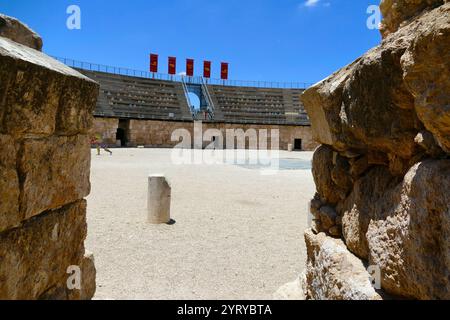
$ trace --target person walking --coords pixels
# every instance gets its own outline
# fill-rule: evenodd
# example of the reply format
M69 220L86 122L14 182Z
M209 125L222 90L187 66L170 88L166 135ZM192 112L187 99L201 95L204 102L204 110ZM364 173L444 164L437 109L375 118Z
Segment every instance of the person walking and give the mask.
M112 151L107 148L106 144L102 143L103 139L100 138L100 135L96 135L91 137L91 145L95 146L97 150L97 154L99 157L101 153L101 149L105 150L107 152L112 156Z

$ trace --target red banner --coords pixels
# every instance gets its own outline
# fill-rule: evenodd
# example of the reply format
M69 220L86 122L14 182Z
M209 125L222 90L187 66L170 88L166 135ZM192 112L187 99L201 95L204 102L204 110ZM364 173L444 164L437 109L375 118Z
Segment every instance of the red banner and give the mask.
M175 75L176 73L176 57L169 57L168 60L168 73L172 75Z
M158 55L156 54L150 54L150 72L157 73L158 71Z
M221 79L224 80L228 80L229 70L229 64L227 63L221 63Z
M186 75L192 77L194 74L194 60L192 59L187 59L186 62Z
M203 77L206 78L210 78L211 76L211 62L209 61L204 61L204 66Z

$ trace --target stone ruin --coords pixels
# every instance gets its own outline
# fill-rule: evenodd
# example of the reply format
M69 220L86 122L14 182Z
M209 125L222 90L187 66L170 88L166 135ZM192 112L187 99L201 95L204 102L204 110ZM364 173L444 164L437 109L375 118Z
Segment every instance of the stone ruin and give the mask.
M86 201L82 199L90 193L90 148L88 132L92 124L92 115L98 95L98 84L40 52L42 45L41 37L15 19L0 14L0 255L0 299L76 299L91 299L95 292L95 269L92 255L85 253L84 242L87 233L86 214Z
M313 216L312 228L305 233L308 259L306 271L302 280L306 299L450 299L450 45L450 4L448 0L382 0L381 7L384 18L381 29L383 37L382 43L352 63L306 91L302 98L311 120L315 137L322 145L314 152L313 173L318 192L310 204ZM380 282L378 288L371 283L378 278Z

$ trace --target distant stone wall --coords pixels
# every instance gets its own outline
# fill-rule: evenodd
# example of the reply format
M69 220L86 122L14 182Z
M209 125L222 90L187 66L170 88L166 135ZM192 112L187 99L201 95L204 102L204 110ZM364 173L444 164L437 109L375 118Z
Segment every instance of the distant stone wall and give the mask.
M194 122L188 122L166 121L144 120L129 120L129 133L128 142L130 146L136 146L141 145L149 147L156 147L167 148L176 146L178 142L171 141L172 133L178 129L186 129L190 134L193 140ZM295 139L302 139L303 150L308 151L312 151L317 147L317 143L313 140L310 126L293 126L271 125L238 124L220 123L209 123L203 123L203 131L210 129L217 129L221 131L223 136L226 137L226 130L231 129L242 129L244 132L248 130L253 129L257 131L267 129L270 136L270 130L278 129L280 136L280 149L284 150L288 150L288 144L294 144ZM95 118L94 123L95 132L105 137L104 142L113 145L117 144L107 137L112 137L118 126L118 120L113 118ZM225 147L227 142L224 142ZM268 146L270 147L270 140Z
M36 34L25 35L27 28L21 27L19 33L2 29L2 34L11 38L0 37L0 237L0 299L89 299L95 294L95 269L92 256L85 253L84 242L87 233L85 197L90 193L90 156L88 132L92 124L92 114L98 94L98 84L38 51L12 40L35 39ZM20 23L14 20L13 27ZM19 39L14 38L18 33Z
M90 132L91 136L100 136L104 143L110 145L116 145L116 135L119 123L119 120L114 118L95 118L95 121L93 122L93 126Z

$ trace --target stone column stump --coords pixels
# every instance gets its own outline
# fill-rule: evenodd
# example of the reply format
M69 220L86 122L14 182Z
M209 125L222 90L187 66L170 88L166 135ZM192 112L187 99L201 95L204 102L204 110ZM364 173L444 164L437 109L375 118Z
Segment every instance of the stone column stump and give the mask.
M171 198L171 187L169 183L166 179L164 175L160 174L154 174L149 176L148 181L148 201L147 205L148 211L148 222L152 224L162 224L169 223L171 220L170 212Z

